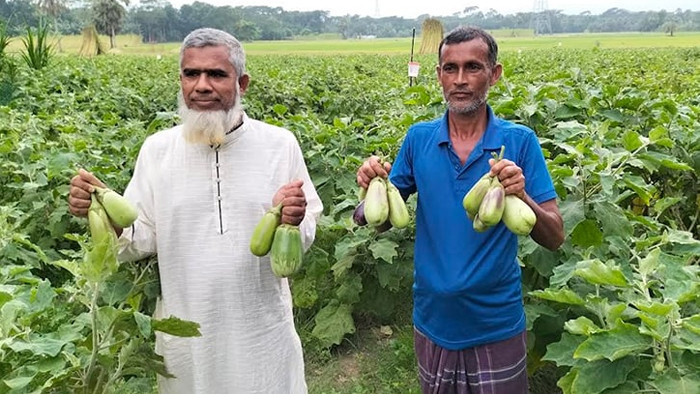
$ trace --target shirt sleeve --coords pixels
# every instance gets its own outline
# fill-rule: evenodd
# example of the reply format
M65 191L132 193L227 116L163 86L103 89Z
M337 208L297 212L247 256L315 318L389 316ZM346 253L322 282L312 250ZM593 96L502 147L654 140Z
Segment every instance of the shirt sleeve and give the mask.
M136 261L147 257L156 253L156 244L154 198L149 168L153 168L153 163L148 164L147 146L148 140L140 150L136 163L133 176L126 189L124 195L130 202L136 206L139 216L132 226L125 228L118 240L119 244L118 257L120 261Z
M522 170L525 177L525 191L535 202L539 204L557 197L551 177L548 170L542 150L536 135L532 131L528 136L523 151L523 156L520 161Z
M403 142L396 158L392 166L389 179L399 191L405 201L411 194L416 192L416 184L414 176L413 163L412 141L410 129L409 132Z
M323 210L323 206L308 172L303 156L302 150L295 139L292 149L293 151L291 156L293 162L291 168L295 169L292 180L300 178L303 182L302 188L307 202L305 216L299 226L302 237L303 246L305 251L309 249L315 238L316 226Z

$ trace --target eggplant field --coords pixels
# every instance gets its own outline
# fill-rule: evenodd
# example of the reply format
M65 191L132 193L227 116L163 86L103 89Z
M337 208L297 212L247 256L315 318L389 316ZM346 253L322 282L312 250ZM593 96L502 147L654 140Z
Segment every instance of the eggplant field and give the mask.
M632 393L700 394L700 95L700 47L688 48L628 49L541 49L500 54L505 76L490 90L489 102L497 115L533 128L539 139L557 191L567 239L559 251L551 252L521 236L519 256L528 333L528 367L531 378L549 370L552 385L541 393L597 394ZM67 202L70 180L80 167L92 171L112 189L122 193L131 176L139 148L148 135L177 123L178 56L55 56L43 67L30 67L27 60L7 54L0 61L0 393L109 393L154 392L156 373L168 373L153 346L156 330L185 336L198 334L196 324L176 319L158 320L150 318L159 292L157 259L110 267L90 250L87 221L70 215ZM392 161L410 124L442 116L445 106L434 72L436 56L419 55L420 75L409 85L406 56L373 54L305 56L262 54L247 58L251 84L242 101L249 116L287 128L297 136L324 208L314 243L291 282L296 326L304 345L310 393L419 393L409 334L415 222L378 234L370 227L357 227L351 217L358 200L356 169L372 153ZM379 329L390 353L379 374L362 370L344 386L316 384L321 366L356 344L359 333ZM415 195L406 204L413 219Z

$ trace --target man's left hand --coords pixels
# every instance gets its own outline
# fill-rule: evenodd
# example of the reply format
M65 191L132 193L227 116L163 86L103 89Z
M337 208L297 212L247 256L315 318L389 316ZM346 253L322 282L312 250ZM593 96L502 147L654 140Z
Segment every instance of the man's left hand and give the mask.
M282 205L282 213L281 222L292 225L299 225L305 216L306 203L305 195L302 189L303 181L301 180L296 180L285 185L280 188L275 195L272 202L273 206L276 206L281 203Z
M513 162L504 158L496 163L494 159L490 159L489 163L491 166L491 174L498 176L498 178L505 190L506 195L512 194L522 199L525 197L525 178L523 174L522 169Z

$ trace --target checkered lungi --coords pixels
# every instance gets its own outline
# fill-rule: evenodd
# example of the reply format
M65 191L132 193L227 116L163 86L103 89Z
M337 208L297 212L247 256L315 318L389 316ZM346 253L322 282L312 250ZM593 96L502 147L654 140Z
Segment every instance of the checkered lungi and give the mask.
M528 381L526 365L526 331L506 340L457 351L452 351L442 348L431 341L417 330L414 330L415 351L418 363L420 385L423 394L528 394Z

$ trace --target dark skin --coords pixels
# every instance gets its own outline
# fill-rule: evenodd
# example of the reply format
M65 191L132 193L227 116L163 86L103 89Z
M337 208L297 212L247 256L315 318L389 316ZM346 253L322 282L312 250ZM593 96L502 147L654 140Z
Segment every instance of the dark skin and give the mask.
M235 83L238 79L241 96L246 92L249 82L248 74L238 76L228 57L228 49L223 46L206 46L201 48L189 48L184 51L181 67L180 81L183 93L183 97L188 108L203 111L232 109L236 98ZM299 225L305 216L306 202L305 195L302 188L303 181L295 180L281 187L272 198L272 206L283 204L281 222L293 225ZM68 202L70 212L77 217L86 217L91 203L91 194L94 190L94 186L105 187L104 183L88 171L81 169L71 180ZM118 236L122 234L122 228L115 227Z
M443 46L436 72L449 108L448 121L449 133L453 148L463 164L486 130L488 119L485 97L490 87L498 81L502 72L502 66L498 64L490 64L488 57L488 46L482 39L474 40ZM492 159L488 162L491 166L490 172L492 176L497 176L504 188L506 194L514 194L528 204L537 217L537 221L530 235L534 241L550 250L556 250L564 241L563 221L555 198L538 204L524 191L526 180L520 167L510 160L504 159L497 162ZM357 173L357 184L366 189L371 179L377 176L387 178L392 166L389 162L381 163L378 157L372 156L362 164Z

